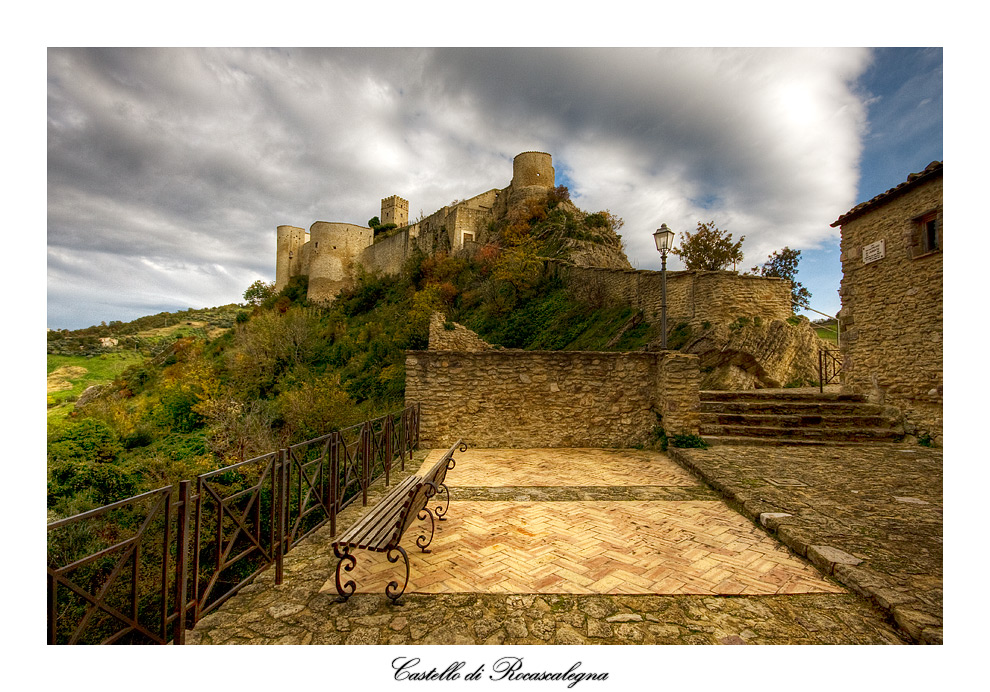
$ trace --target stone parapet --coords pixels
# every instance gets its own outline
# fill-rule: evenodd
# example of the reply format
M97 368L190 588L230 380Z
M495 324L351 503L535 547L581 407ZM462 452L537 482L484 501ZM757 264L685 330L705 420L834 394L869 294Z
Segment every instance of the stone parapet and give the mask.
M406 353L406 401L421 403L421 445L438 447L461 438L471 446L490 447L630 447L647 443L660 415L667 434L697 434L699 430L699 372L697 356L651 352L592 352L491 350L478 352L456 351L418 351Z

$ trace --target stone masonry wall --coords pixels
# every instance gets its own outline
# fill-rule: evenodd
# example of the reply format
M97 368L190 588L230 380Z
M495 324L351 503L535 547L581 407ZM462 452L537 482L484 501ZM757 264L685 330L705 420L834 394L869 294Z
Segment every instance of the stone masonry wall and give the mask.
M418 228L405 228L394 232L388 237L379 239L361 251L358 260L363 267L370 271L376 271L388 274L399 274L405 261L411 255L418 243Z
M866 394L874 401L896 406L905 414L908 432L927 433L940 437L942 433L943 377L943 294L942 179L940 175L841 225L841 256L843 275L840 292L843 361L842 384L845 391ZM925 254L918 252L915 241L920 229L919 217L936 212L939 249ZM885 257L864 264L863 247L885 240Z
M741 316L751 317L758 316L766 320L785 319L792 316L790 282L782 279L747 276L728 271L678 271L667 273L667 303L668 327L673 328L679 321L697 325L706 322L717 324L732 322ZM662 301L661 272L641 270L620 270L570 266L562 263L557 266L570 284L589 294L599 292L603 298L642 310L653 319L660 316Z
M468 351L473 352L489 350L495 347L479 337L476 333L460 324L449 322L439 313L434 313L431 317L429 329L429 349L443 351Z
M470 445L484 447L627 447L647 443L660 413L668 434L698 434L698 384L700 376L697 356L672 353L640 352L547 352L490 350L481 352L427 351L408 352L406 360L406 403L421 403L421 445L441 447L462 438Z

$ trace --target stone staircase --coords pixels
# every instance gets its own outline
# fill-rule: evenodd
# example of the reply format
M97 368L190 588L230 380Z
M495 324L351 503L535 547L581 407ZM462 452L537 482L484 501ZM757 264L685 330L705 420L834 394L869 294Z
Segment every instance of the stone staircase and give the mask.
M832 393L748 390L744 391L701 391L701 436L711 445L743 444L754 445L839 445L898 442L904 436L894 409L866 402L864 396Z

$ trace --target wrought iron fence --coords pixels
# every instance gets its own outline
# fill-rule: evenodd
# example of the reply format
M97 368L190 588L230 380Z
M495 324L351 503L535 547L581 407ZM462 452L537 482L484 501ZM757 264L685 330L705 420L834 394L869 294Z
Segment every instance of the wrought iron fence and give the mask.
M282 583L282 559L292 546L329 522L335 536L337 514L359 496L366 505L368 486L384 474L388 486L395 461L403 469L419 443L419 404L415 404L401 411L198 476L195 481L187 480L48 524L48 644L184 643L184 631L236 593L262 571L274 566L276 583Z

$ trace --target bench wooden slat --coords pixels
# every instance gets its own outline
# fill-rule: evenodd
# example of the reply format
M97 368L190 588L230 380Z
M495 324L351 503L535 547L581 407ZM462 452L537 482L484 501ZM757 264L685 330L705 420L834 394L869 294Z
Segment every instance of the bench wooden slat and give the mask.
M368 537L378 534L383 526L394 525L398 521L398 517L409 495L411 488L421 481L417 476L410 476L398 485L366 515L334 542L340 545L348 544L361 547Z
M353 526L336 542L353 541L365 534L374 526L385 519L395 511L397 505L401 506L412 486L420 481L417 477L411 476L398 485Z

